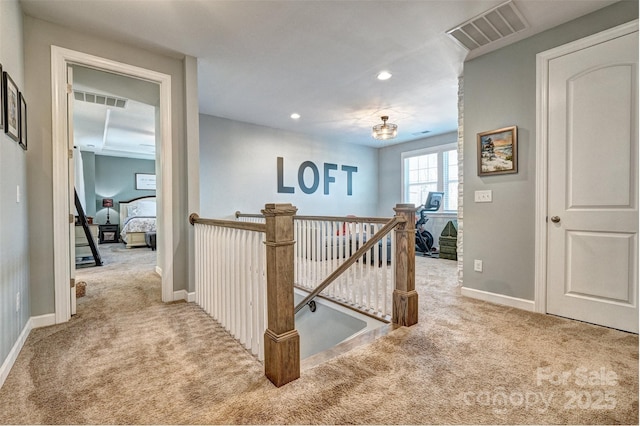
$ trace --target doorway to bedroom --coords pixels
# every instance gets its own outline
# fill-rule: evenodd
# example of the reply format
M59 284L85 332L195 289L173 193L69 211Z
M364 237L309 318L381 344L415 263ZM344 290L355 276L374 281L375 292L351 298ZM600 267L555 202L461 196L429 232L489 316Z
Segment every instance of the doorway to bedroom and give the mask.
M160 161L164 158L170 159L173 150L171 108L171 75L56 46L51 46L52 95L53 183L53 213L55 305L55 323L67 322L75 312L76 306L74 225L75 202L74 204L75 178L73 152L73 105L75 98L73 91L73 66L79 65L87 68L130 78L129 83L138 80L149 82L156 86L159 100L155 109L156 141L157 203L158 235L155 272L161 282L161 301L166 302L173 300L173 258L172 254L173 240L172 230L173 218L172 161ZM113 208L108 214L114 214Z
M109 282L137 282L137 276L154 270L157 264L156 237L156 166L157 110L159 106L159 88L155 83L74 64L69 66L73 90L71 127L73 138L74 189L84 214L88 219L91 238L98 254L94 256L76 210L75 237L75 270L76 294L83 298L89 286L90 292L96 293ZM158 287L156 297L161 299L160 280L155 280ZM148 285L153 285L154 280L146 280Z
M158 84L77 65L71 65L73 76L73 126L75 190L84 211L90 222L91 233L99 251L107 244L121 242L128 248L155 246L156 218L156 111L159 99ZM77 268L96 264L83 230L76 229L75 263Z

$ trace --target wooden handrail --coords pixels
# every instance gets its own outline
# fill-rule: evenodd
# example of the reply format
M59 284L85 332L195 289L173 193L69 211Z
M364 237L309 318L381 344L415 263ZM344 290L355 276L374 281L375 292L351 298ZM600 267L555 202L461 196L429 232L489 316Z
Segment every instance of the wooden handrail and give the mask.
M236 211L235 213L235 217L237 218L244 217L259 218L263 218L265 217L261 214L253 214L241 213L240 211Z
M196 223L207 225L243 230L259 232L266 232L266 225L263 223L241 222L230 220L208 219L204 218L200 218L196 213L192 213L189 217L189 222L193 225Z
M407 222L405 218L398 216L394 216L378 231L370 238L352 255L326 278L307 296L295 307L294 312L295 313L299 312L308 302L314 298L342 274L363 255L383 238L399 224Z
M362 223L386 223L393 218L367 217L360 217L350 216L346 217L332 216L294 216L294 220L307 220L324 221L328 221Z
M348 217L338 216L307 216L295 215L293 220L304 220L327 221L343 222L366 223L386 223L393 218L369 217L347 216ZM236 218L246 217L244 218L263 218L262 214L252 214L242 213L236 210L235 215Z

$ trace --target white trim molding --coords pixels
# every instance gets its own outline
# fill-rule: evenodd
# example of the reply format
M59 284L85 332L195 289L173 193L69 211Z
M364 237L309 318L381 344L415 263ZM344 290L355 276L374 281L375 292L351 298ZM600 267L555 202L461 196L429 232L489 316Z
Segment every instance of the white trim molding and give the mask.
M535 302L531 300L523 299L505 295L469 288L465 287L461 287L461 294L464 296L497 304L532 312L535 312Z
M186 123L187 161L188 188L187 199L188 213L200 213L200 152L198 86L198 65L197 58L187 55L184 60L185 72ZM188 226L188 284L187 289L195 289L195 254L194 249L195 247L194 226Z
M196 298L195 296L195 292L187 292L187 290L182 289L184 290L180 290L174 291L174 296L173 294L174 301L181 300L185 300L185 301L190 303L195 302Z
M30 319L25 326L19 336L17 340L13 346L5 360L0 367L0 388L2 387L12 368L15 363L20 352L32 328L32 323Z
M538 54L536 56L536 172L535 207L535 312L547 313L546 295L547 285L547 215L548 207L547 203L548 179L548 124L547 120L549 107L548 102L549 62L554 59L579 50L619 37L638 31L638 19Z
M23 347L32 329L34 329L54 325L56 324L56 319L55 314L40 315L42 316L31 317L27 322L5 360L0 367L0 388L2 387L11 370L17 359L19 354Z
M55 314L47 314L43 315L37 316L30 318L31 326L32 329L47 327L56 324Z
M69 201L68 178L69 174L67 122L67 67L71 64L75 64L152 82L159 84L160 104L158 111L160 135L157 148L158 202L159 239L158 244L158 265L164 273L162 277L162 302L169 302L173 300L173 185L172 158L173 146L171 116L171 77L170 75L51 45L51 52L53 177L53 232L55 315L55 323L67 322L71 318L70 265Z

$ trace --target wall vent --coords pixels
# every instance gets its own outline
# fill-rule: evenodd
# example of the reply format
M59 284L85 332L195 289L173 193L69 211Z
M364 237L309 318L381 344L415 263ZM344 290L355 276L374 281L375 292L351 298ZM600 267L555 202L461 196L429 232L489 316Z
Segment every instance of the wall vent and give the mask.
M74 90L74 96L75 100L80 101L104 105L112 107L123 108L127 106L128 99L120 98L115 97L102 94L95 93L78 90Z
M489 44L504 38L528 28L528 24L521 13L516 7L512 0L506 2L491 9L486 12L447 31L447 34L464 47L470 51Z

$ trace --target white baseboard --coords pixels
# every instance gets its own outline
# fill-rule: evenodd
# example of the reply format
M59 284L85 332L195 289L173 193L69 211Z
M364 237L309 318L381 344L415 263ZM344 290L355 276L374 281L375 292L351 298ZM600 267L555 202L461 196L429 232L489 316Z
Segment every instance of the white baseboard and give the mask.
M32 329L50 326L56 324L55 319L55 314L47 314L34 317L30 318Z
M188 292L185 290L177 290L179 291L174 291L174 295L173 299L174 301L179 300L184 300L188 302L195 302L195 292Z
M461 289L461 295L489 302L507 306L532 312L535 312L535 302L533 301L500 294L474 289L463 287Z
M0 388L2 387L12 368L32 329L54 325L55 325L55 314L48 314L34 317L30 317L20 334L17 340L6 358L0 367Z
M14 345L6 358L0 367L0 388L1 388L9 374L32 328L31 318L27 323L23 329Z
M155 272L161 277L162 277L162 268L161 270L160 266L156 266L155 268Z

